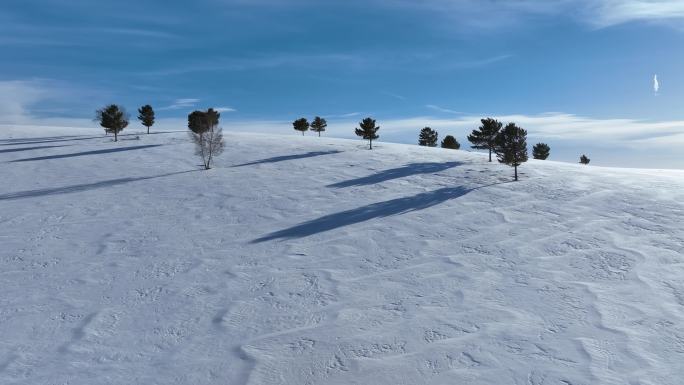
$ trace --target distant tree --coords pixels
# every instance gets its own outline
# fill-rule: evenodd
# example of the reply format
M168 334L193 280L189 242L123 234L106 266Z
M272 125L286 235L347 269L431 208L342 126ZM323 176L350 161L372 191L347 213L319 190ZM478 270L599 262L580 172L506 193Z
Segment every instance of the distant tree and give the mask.
M223 152L225 144L223 139L222 130L219 124L220 113L211 108L206 111L195 111L188 115L188 126L190 130L190 136L196 146L196 154L200 156L202 160L204 168L207 170L211 168L211 164L214 157L219 155Z
M294 129L302 132L302 136L304 136L304 133L308 130L310 126L309 123L306 118L301 118L294 121L293 124Z
M381 128L378 126L376 126L376 120L369 117L364 119L359 124L359 128L356 128L355 131L356 135L362 137L366 140L369 140L369 149L373 150L372 149L372 141L379 138L379 135L377 135L377 131Z
M527 131L519 127L514 123L510 123L497 135L495 151L499 162L504 163L515 168L515 181L519 180L518 179L517 167L528 160L526 137L527 135Z
M419 138L419 145L421 146L436 147L438 139L438 132L429 127L425 127L420 131Z
M115 141L118 141L118 135L124 128L128 126L129 120L128 122L129 117L124 108L115 104L111 104L101 109L96 111L96 116L95 120L104 128L106 133L113 133L115 137Z
M316 132L317 132L319 137L321 136L321 132L325 131L327 126L327 122L325 119L321 118L317 115L311 123L310 126L311 131Z
M581 155L579 163L586 165L588 165L590 163L590 159L585 155Z
M533 146L533 157L534 159L545 160L549 157L550 152L550 148L547 144L543 143L537 143L537 144Z
M481 120L482 125L477 130L473 130L471 134L467 138L472 144L471 148L478 149L485 149L489 150L489 162L492 162L492 153L496 146L496 139L498 134L502 127L502 123L494 119L488 118Z
M142 124L142 125L147 127L147 134L149 134L150 127L154 125L155 119L155 113L151 105L144 105L138 109L138 114L139 112L138 118Z
M443 140L441 143L441 148L453 149L457 150L460 149L460 144L453 136L449 135L447 135Z
M201 134L205 132L208 128L205 122L205 116L206 112L200 111L194 111L188 115L188 127L193 133L197 134Z

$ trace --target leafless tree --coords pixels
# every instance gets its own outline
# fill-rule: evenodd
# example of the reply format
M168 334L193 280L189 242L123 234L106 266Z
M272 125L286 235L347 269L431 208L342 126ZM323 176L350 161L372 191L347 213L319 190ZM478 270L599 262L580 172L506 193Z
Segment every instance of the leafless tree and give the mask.
M211 108L206 111L195 111L188 116L188 126L190 130L190 135L196 146L196 154L201 157L205 170L210 169L214 157L219 155L223 152L225 145L221 128L219 122L220 113Z

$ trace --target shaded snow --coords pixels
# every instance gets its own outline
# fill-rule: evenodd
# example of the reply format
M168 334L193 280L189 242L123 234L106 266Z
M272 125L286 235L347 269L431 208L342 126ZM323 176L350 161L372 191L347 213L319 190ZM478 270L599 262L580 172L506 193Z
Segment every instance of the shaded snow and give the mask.
M93 132L19 128L0 133L0 285L0 384L680 384L684 378L684 171L625 170L533 161L521 167L521 182L511 183L512 170L475 153L379 143L375 150L367 151L363 142L311 137L226 134L228 148L211 171L201 171L185 132L122 136L118 144Z

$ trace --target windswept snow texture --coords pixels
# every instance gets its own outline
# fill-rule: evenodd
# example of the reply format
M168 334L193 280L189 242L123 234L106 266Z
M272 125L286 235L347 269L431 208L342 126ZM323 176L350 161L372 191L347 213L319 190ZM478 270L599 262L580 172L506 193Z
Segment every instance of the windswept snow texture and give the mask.
M166 384L345 384L437 384L682 385L684 379L684 172L624 170L536 161L521 166L521 182L512 183L512 169L476 153L380 143L370 152L365 142L311 137L226 134L227 149L211 171L201 171L185 131L123 136L118 144L93 132L18 127L0 133L0 384Z

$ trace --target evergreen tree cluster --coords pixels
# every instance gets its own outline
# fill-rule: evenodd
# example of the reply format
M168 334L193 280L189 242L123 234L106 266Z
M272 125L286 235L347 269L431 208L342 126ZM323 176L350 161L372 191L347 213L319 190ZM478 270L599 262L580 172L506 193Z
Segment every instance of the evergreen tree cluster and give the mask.
M105 130L105 134L114 133L114 141L118 141L118 135L122 130L128 126L130 118L124 107L114 104L110 104L96 111L95 121L99 123ZM144 105L138 109L138 118L143 126L147 127L147 134L150 134L150 127L154 125L155 121L155 113L151 105Z
M327 123L326 119L316 116L310 124L307 119L302 117L296 120L292 123L295 130L301 132L303 136L304 133L310 129L312 131L317 133L320 138L322 132L326 131Z

